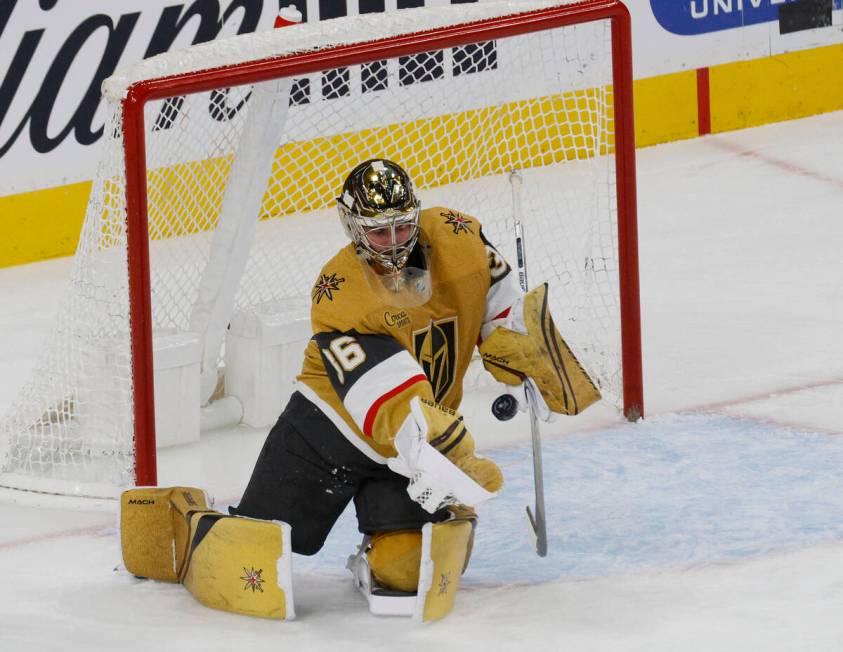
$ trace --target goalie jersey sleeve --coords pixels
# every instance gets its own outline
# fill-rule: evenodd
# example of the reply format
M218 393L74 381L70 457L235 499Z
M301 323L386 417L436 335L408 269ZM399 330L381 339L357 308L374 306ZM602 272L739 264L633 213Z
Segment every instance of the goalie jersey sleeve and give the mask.
M414 395L432 399L430 383L416 359L394 339L386 335L351 333L318 333L311 339L318 348L329 380L342 406L365 437L379 444L388 445L409 412L409 401Z

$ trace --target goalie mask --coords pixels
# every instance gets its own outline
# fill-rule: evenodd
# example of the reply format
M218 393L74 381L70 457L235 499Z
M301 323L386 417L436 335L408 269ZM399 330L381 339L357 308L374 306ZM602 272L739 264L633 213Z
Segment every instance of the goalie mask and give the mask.
M387 160L367 160L355 167L345 180L341 195L337 200L340 219L347 234L354 243L363 258L370 261L387 273L398 271L406 264L410 254L418 239L418 231L420 204L415 196L409 176L400 166Z
M398 306L410 306L424 304L430 297L430 281L424 247L418 247L420 203L415 195L409 175L399 165L384 159L372 159L359 164L348 175L337 203L340 220L347 235L352 240L363 263L370 286L387 303Z

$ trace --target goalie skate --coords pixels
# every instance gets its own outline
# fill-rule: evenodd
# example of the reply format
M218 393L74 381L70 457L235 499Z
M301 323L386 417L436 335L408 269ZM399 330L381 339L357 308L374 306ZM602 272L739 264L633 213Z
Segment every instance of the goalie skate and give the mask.
M368 562L366 554L370 541L370 536L365 536L356 553L348 557L347 568L352 572L354 585L367 599L370 612L375 615L392 616L413 616L417 598L416 593L408 593L391 590L380 586L373 577Z

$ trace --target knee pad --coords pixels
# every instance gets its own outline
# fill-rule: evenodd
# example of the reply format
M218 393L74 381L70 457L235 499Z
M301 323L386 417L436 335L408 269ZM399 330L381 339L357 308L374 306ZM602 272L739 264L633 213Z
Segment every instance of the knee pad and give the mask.
M400 615L411 616L418 621L440 620L452 610L462 574L466 569L472 546L476 515L472 509L459 507L451 510L452 518L441 522L425 524L421 530L403 530L380 533L365 537L359 553L349 558L348 567L352 572L356 586L367 599L371 613L382 615Z
M408 593L415 592L418 586L420 561L421 561L422 535L421 530L400 530L391 532L376 533L372 536L369 549L367 553L367 559L374 579L384 588Z
M367 560L373 577L383 588L409 593L414 592L418 589L422 552L422 530L398 530L372 534ZM471 526L464 544L461 536L457 538L444 537L444 547L452 545L465 549L465 560L461 572L465 571L472 551L477 515L472 508L460 505L448 506L452 516L441 524L445 524L461 521L468 522ZM455 531L442 527L442 533ZM437 554L442 554L443 548L437 548Z

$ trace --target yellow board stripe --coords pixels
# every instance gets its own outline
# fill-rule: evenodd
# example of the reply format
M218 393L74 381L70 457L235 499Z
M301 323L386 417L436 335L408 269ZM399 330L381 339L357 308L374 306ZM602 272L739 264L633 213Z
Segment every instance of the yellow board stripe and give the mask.
M612 151L614 139L610 131L606 142L599 142L600 135L610 129L613 115L611 87L515 102L299 142L288 143L276 152L272 176L277 185L279 178L289 178L290 188L279 188L271 182L260 211L262 219L322 209L333 204L346 173L359 161L373 157L393 159L405 166L418 188L428 188L506 172L514 168L521 169L588 157L596 151L602 154ZM185 235L210 228L216 221L221 210L223 181L229 173L233 158L229 156L182 164L150 171L148 177L151 235L153 239ZM167 212L177 205L184 206L182 220ZM595 118L603 118L599 128L594 123Z
M843 109L843 44L779 55L752 61L730 63L710 68L710 85L712 133L740 129Z
M637 147L641 147L695 137L698 135L697 115L696 72L692 70L636 80L634 84L634 112Z
M0 197L0 268L74 254L77 245L92 184L87 181L68 185Z
M597 148L604 155L614 142L596 143L600 130L586 120L574 119L582 114L607 115L600 127L604 132L611 117L611 89L588 89L580 92L546 97L429 118L289 145L280 149L275 165L287 169L301 167L301 161L317 161L318 170L332 170L334 175L318 175L317 185L303 199L287 200L284 194L274 213L288 214L327 207L334 201L340 182L351 166L368 157L381 157L403 162L418 188L429 188L506 172L514 168L526 168L586 157ZM418 159L408 158L408 152L421 152ZM530 130L522 129L529 123Z

